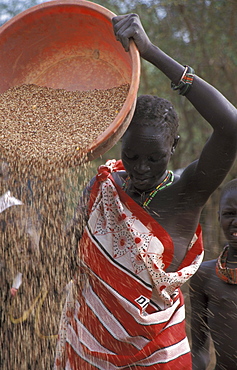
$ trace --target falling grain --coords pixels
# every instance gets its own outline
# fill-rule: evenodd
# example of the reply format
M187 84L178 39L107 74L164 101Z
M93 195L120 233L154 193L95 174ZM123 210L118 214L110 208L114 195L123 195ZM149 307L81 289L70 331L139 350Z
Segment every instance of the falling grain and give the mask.
M74 209L78 203L81 192L91 175L90 163L86 159L87 148L113 121L125 102L129 87L126 85L107 90L77 91L56 90L31 84L14 87L0 95L0 196L9 190L14 197L22 201L23 205L10 207L0 214L0 280L2 285L0 291L0 325L2 330L0 334L0 344L3 349L1 366L2 370L25 370L32 369L47 370L53 368L59 320L66 293L65 288L79 266L77 242L73 228L69 227L74 214ZM18 273L22 273L22 283L16 296L12 297L10 291L14 278ZM76 219L76 233L82 233L85 222L84 214Z

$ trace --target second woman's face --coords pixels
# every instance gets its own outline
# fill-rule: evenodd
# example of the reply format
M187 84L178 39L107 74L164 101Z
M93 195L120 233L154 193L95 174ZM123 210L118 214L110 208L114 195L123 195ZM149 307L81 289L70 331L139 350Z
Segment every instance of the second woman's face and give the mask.
M122 145L122 160L127 173L134 187L140 191L149 191L154 189L160 182L162 180L172 153L173 145L173 139L165 137L158 133L158 129L152 126L138 127L139 128L133 126L128 129L123 138Z
M221 200L220 205L219 216L220 224L227 240L231 245L237 249L237 191L236 189L232 189L225 194Z

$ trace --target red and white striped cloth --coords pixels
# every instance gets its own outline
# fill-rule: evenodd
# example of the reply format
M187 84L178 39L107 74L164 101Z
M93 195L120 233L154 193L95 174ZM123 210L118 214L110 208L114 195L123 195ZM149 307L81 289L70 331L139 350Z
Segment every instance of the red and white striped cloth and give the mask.
M111 175L112 170L119 170L118 162L112 161L106 166L102 166L92 190L89 209L90 217L79 245L82 265L78 278L86 275L86 280L74 297L70 288L61 321L55 364L55 369L82 370L153 369L179 369L191 369L190 349L185 330L185 313L183 297L179 287L195 273L203 258L203 250L200 226L185 258L177 272L165 272L173 257L173 243L166 231L144 210L131 199L114 181Z

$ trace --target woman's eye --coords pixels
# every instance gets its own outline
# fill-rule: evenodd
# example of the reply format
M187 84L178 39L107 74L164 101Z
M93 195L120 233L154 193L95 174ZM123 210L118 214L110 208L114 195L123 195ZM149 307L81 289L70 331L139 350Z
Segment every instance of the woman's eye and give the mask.
M148 158L150 162L156 162L161 158L155 158L152 157Z
M225 211L227 212L223 212L223 216L235 216L236 214L236 212L234 211Z
M164 157L165 159L165 155L162 155L158 157L150 157L148 158L150 162L157 162L163 159Z
M130 160L134 160L138 159L138 156L136 155L127 154L125 153L126 158L128 158Z

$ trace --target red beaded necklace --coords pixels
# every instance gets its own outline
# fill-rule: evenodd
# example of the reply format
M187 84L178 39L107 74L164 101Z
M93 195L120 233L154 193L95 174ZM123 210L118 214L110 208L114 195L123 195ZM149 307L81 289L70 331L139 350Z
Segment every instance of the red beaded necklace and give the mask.
M230 268L226 266L227 262L228 249L229 247L230 246L226 245L218 258L216 265L216 273L219 278L227 283L232 284L237 284L237 268Z

